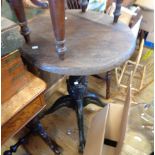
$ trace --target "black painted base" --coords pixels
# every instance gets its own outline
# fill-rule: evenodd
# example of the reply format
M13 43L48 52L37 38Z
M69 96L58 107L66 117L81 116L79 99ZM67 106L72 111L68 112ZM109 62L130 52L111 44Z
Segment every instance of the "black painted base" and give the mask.
M17 143L11 146L10 145L10 150L5 151L3 154L4 155L12 155L12 153L15 153L20 145L25 144L27 140L27 136L28 137L30 133L27 134L27 135L19 139Z
M24 144L26 143L28 138L31 133L36 134L38 134L46 143L55 154L56 155L60 155L62 151L62 148L53 140L49 137L47 133L44 129L39 120L38 117L35 117L27 126L30 130L30 132L25 136L19 139L17 143L11 146L10 145L10 150L5 151L3 154L4 155L12 155L12 153L15 153L20 145Z
M103 107L104 107L105 103L104 105L100 100L95 94L89 93L87 91L87 77L85 76L70 76L68 80L67 81L67 87L69 95L63 96L56 101L52 107L40 115L40 117L44 117L42 116L52 113L57 110L63 107L66 107L71 108L74 110L75 110L77 116L77 120L79 131L79 152L83 152L85 144L84 128L83 111L83 107L87 106L90 103Z

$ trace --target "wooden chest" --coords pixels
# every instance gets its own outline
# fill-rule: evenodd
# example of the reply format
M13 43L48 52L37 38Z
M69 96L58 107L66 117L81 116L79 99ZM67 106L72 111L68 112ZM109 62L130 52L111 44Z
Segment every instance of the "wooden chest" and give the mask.
M1 81L2 85L1 90L2 88L2 95L1 93L2 99L2 103L3 103L9 99L20 90L24 87L26 83L30 80L24 65L21 58L19 51L15 51L2 57L1 60L1 73L2 79Z

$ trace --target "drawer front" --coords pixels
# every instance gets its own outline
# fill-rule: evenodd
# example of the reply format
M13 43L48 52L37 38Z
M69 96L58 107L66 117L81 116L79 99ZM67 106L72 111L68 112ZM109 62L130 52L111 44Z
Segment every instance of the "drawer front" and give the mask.
M30 121L45 107L45 104L43 95L41 95L38 97L30 103L24 108L19 112L12 118L2 126L1 131L2 139L1 137L2 143L2 144L7 140L13 136L20 130Z

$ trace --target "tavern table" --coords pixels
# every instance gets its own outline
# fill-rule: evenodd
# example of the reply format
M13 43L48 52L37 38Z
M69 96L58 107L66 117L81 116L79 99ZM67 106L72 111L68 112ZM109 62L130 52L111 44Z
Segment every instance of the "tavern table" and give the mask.
M42 117L47 114L49 114L60 108L64 106L71 108L76 111L79 130L79 138L80 142L79 151L83 152L84 147L85 143L84 128L83 115L83 107L91 103L96 104L100 106L104 106L96 95L87 92L87 76L97 74L109 71L116 67L120 66L124 62L131 56L135 48L136 40L128 26L121 23L113 24L113 19L107 15L100 13L93 12L89 11L83 14L78 10L67 10L66 13L66 18L65 22L66 30L66 40L67 50L64 60L60 60L55 52L55 48L54 35L49 33L51 28L50 16L46 13L35 18L29 22L29 26L33 30L31 36L31 44L26 44L22 47L21 51L24 58L29 64L34 65L40 69L48 72L53 73L70 76L67 80L67 87L69 95L64 96L58 99L55 103L51 108L40 115Z

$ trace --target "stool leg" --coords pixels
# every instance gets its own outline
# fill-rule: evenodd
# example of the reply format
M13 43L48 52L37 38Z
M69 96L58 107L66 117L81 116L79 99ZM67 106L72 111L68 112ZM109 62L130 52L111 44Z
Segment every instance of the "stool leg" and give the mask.
M88 0L81 0L81 6L82 12L86 12L86 9L88 4Z
M19 22L19 24L21 28L21 33L24 37L26 43L30 43L30 31L27 25L27 22L25 14L24 9L23 1L21 0L7 0L7 1L14 12Z
M114 12L114 18L113 23L117 23L118 19L121 14L121 10L122 0L116 0L116 8Z
M110 83L111 79L111 72L109 70L106 74L106 99L109 99L110 97L110 87L111 81Z
M28 128L30 128L30 129L33 133L37 133L48 145L54 153L58 155L61 154L62 149L61 149L55 141L50 138L45 130L37 117L36 117L28 124Z
M66 107L74 109L74 105L70 96L68 95L60 97L57 101L56 99L56 102L52 105L53 106L43 112L39 114L39 118L42 118L46 115L50 114L63 107Z
M64 0L47 0L49 1L49 5L51 17L53 25L53 28L56 40L56 52L57 52L60 59L64 59L64 55L67 49L65 45L65 9Z
M84 98L84 107L88 105L89 104L94 104L101 107L103 107L107 104L101 102L99 98L98 97L88 96Z
M83 111L83 101L81 100L77 100L76 103L75 109L77 117L78 126L79 130L79 142L80 140L79 148L79 152L82 153L83 153L84 148L85 144L84 128Z

